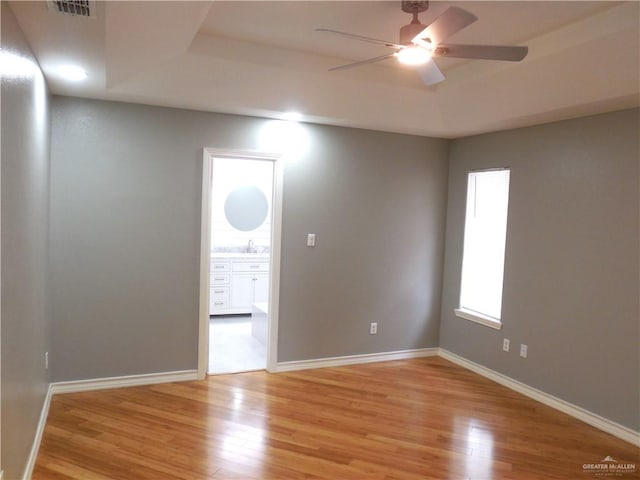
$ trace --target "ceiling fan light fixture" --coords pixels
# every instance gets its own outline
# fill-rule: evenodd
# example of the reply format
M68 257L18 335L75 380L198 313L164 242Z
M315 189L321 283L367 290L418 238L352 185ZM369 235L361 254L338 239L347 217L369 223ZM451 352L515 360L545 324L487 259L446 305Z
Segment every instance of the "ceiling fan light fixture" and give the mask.
M421 65L429 61L431 57L430 53L427 49L417 46L407 46L396 53L396 56L399 62L406 65Z

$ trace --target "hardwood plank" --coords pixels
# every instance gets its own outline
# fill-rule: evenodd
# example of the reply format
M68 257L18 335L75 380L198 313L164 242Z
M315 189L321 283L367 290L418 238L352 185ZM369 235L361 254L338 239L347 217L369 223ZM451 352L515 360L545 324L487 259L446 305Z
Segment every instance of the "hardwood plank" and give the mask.
M151 479L213 479L218 480L283 479L300 480L327 479L382 480L489 479L517 480L595 478L582 470L585 463L598 463L608 455L622 463L635 463L638 471L615 478L640 479L640 449L440 358L427 358L272 374L261 372L209 377L206 381L153 385L54 396L32 479Z

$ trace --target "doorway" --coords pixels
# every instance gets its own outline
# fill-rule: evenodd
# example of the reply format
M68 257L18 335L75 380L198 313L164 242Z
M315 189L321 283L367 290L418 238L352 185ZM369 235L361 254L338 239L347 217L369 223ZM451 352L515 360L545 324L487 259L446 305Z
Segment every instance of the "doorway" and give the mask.
M208 374L234 373L262 369L273 371L276 362L275 347L277 340L277 305L279 286L281 211L281 164L279 156L242 152L233 152L205 149L203 169L203 203L201 259L199 377Z

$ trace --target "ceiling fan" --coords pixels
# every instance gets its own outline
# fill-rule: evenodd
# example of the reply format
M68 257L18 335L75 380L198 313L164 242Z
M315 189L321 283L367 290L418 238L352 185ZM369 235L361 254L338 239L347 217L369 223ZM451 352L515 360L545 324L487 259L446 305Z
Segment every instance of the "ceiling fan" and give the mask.
M429 5L429 1L413 1L403 0L401 8L404 12L412 14L413 18L410 24L403 26L400 30L400 39L399 43L390 42L325 28L319 28L315 31L340 35L348 38L392 48L395 52L339 66L329 69L329 71L342 70L384 60L395 57L402 63L416 66L419 73L424 83L429 86L441 82L445 78L441 71L434 61L432 57L450 57L472 59L480 59L510 61L520 61L528 54L528 46L506 46L453 44L443 43L447 38L476 21L477 17L471 13L458 7L450 7L442 14L427 26L420 23L418 19L418 14L427 10Z

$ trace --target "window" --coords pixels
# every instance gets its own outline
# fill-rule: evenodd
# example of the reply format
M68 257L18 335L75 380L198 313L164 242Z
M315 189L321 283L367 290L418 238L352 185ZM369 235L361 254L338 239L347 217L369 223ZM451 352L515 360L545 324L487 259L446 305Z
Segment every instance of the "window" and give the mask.
M468 175L466 212L461 282L460 307L454 311L457 316L495 328L501 328L501 310L508 204L510 169L497 169L471 172Z

